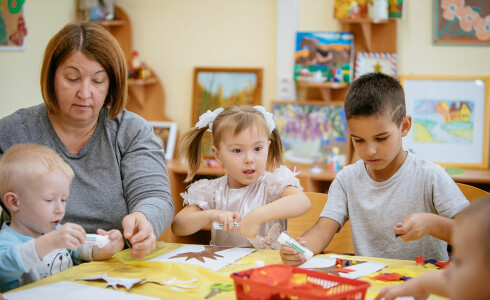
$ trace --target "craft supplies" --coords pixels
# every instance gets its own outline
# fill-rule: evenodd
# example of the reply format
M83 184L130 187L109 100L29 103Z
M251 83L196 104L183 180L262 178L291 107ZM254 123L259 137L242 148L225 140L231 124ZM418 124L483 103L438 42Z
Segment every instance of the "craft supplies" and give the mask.
M277 264L235 273L231 275L235 283L235 289L237 300L245 299L249 300L260 299L327 299L364 299L367 289L370 285L370 283L354 279L349 279L313 270L303 269L289 265Z
M277 240L277 241L283 245L285 245L295 249L304 255L305 259L307 260L311 259L314 255L312 251L307 248L303 246L297 241L292 238L284 232L282 232Z
M106 246L110 241L109 236L107 235L90 234L86 234L85 243L84 241L85 244L94 245L100 248L102 248Z
M223 224L221 224L217 222L212 222L212 228L216 230L223 230ZM238 222L234 222L234 228L236 229L238 226Z
M213 283L211 286L211 292L205 296L205 299L207 299L219 293L225 291L223 292L231 291L234 289L234 285L232 284Z

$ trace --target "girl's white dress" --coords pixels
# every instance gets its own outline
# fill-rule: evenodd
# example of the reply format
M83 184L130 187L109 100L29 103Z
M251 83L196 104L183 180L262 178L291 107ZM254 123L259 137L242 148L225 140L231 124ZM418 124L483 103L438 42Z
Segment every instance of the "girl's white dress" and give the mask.
M285 166L281 166L272 172L266 172L254 183L239 189L230 189L228 183L228 175L212 180L203 179L195 182L189 186L186 193L180 193L184 200L184 205L197 205L203 210L214 209L239 212L242 218L251 211L279 199L287 186L294 186L303 191L299 181L295 176L299 173L295 173ZM235 232L227 232L211 229L211 244L218 246L251 247L251 244L246 237L240 235ZM280 223L280 231L287 231L287 220L273 220L262 224L257 234L265 237L274 223Z

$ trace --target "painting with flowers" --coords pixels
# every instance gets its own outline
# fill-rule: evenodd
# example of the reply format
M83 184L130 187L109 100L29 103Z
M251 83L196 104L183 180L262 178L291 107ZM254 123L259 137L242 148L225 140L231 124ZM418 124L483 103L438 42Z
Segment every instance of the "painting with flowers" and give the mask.
M345 165L346 160L347 140L347 127L344 109L342 103L307 101L298 102L286 101L276 101L272 103L272 112L283 143L284 153L284 157L288 162L300 164L315 164L328 165L334 158L341 166Z
M434 6L433 28L434 44L467 44L490 45L490 1L486 0L433 0Z

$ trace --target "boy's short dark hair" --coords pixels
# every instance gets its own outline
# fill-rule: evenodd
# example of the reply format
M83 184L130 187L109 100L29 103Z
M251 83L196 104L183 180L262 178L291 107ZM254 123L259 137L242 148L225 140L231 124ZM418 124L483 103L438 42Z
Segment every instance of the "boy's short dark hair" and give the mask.
M376 72L374 73L368 73L363 75L354 81L348 91L345 99L344 106L346 117L348 119L355 117L381 116L384 115L390 116L394 123L399 127L406 113L404 90L398 80L384 73Z

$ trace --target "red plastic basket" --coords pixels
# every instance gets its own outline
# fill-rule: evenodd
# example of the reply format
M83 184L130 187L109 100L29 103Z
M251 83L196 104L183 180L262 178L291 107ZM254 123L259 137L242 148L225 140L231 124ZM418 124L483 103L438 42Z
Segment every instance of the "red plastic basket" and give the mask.
M317 271L299 268L287 265L269 265L264 267L248 270L232 274L231 276L234 280L237 299L250 300L281 299L317 299L340 300L361 300L365 299L367 289L370 285L370 283L359 280L343 278L339 276ZM297 289L279 285L272 285L248 278L256 270L261 270L266 271L272 268L277 272L278 267L287 277L292 273L305 273L309 283L314 283L317 288L307 289L301 288Z

